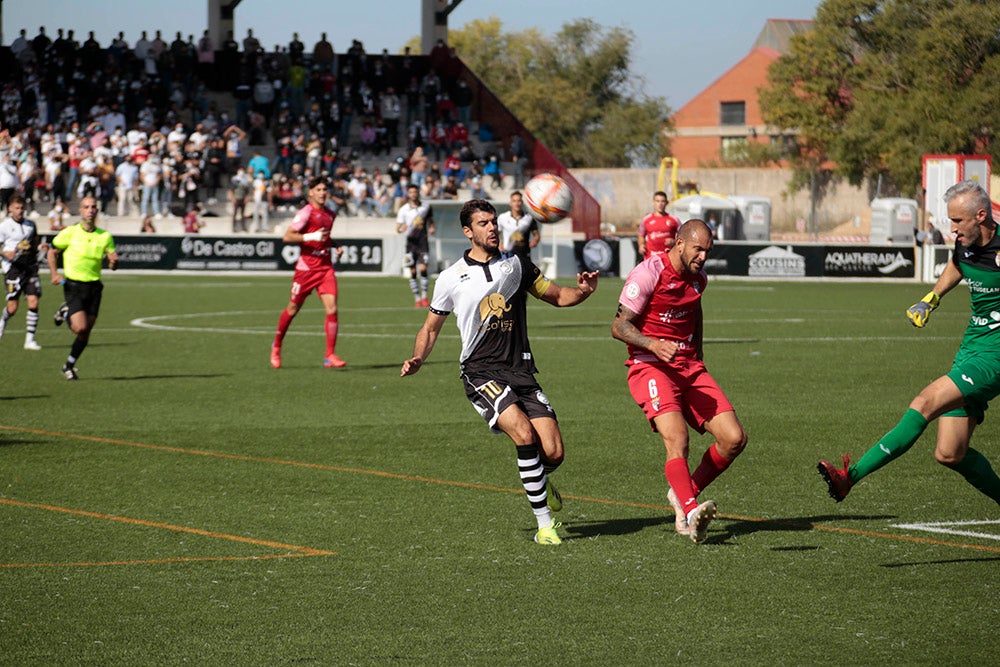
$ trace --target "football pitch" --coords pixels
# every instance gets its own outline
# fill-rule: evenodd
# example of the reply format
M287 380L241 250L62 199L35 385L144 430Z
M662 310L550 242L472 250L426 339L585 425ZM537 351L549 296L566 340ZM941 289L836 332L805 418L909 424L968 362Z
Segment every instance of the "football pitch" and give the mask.
M24 303L0 344L0 662L7 665L615 664L995 664L1000 651L1000 514L998 506L932 459L934 425L908 454L861 482L843 503L834 504L815 468L817 459L862 452L895 424L916 392L948 369L969 315L964 285L944 299L925 330L911 328L902 312L928 290L916 284L771 283L712 280L704 299L706 360L748 430L749 448L705 493L721 511L702 546L674 534L663 472L664 450L626 391L623 347L609 333L622 281L608 278L582 306L560 310L534 300L529 306L530 333L542 384L560 418L568 455L554 478L564 498L560 547L533 544L534 522L517 475L514 447L492 434L466 400L458 374L459 341L453 317L420 374L398 377L424 313L413 308L405 279L340 277L340 370L323 369L322 309L311 297L285 340L283 369L269 367L268 351L279 311L286 303L290 276L108 275L101 315L74 384L59 373L72 337L49 318L60 300L57 288L45 288L39 352L23 351ZM999 468L998 420L991 410L973 442ZM692 462L696 463L711 440L693 435Z

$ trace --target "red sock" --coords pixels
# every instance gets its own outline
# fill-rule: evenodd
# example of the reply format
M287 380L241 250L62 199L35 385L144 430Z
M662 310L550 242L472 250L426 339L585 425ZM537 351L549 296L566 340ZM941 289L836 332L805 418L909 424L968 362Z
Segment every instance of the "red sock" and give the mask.
M326 315L325 325L326 341L327 343L326 356L334 355L338 331L338 315L335 313Z
M695 493L698 494L702 491L724 471L725 471L733 461L722 456L717 447L717 443L713 443L710 448L706 451L699 465L692 476L692 482L694 486Z
M282 310L279 320L276 335L274 341L274 346L280 347L292 321L294 316L289 314L287 310Z
M686 514L697 507L697 501L686 459L680 457L667 460L664 468L666 480L676 495Z

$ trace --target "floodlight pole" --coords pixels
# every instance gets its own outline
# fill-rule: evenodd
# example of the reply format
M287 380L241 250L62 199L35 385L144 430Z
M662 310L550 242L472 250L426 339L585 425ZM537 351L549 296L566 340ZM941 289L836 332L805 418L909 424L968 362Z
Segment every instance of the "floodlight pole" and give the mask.
M422 0L422 33L421 46L423 54L427 56L438 40L448 43L448 16L460 5L463 0Z

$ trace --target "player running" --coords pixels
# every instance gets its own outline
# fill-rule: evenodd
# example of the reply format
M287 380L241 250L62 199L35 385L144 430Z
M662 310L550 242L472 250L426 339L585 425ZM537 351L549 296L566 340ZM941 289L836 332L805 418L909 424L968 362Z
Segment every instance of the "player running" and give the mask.
M0 222L0 253L2 257L2 270L5 277L6 293L6 306L0 314L0 340L3 336L7 321L17 313L21 294L25 295L28 308L24 349L35 351L42 349L35 339L39 317L38 310L42 291L38 272L39 266L39 252L47 252L49 245L40 242L35 222L25 217L25 198L19 194L13 194L8 201L9 217Z
M406 247L404 259L404 266L410 269L409 285L415 299L414 306L423 308L430 306L427 298L428 288L429 236L435 232L432 207L420 200L420 187L411 183L406 189L407 201L400 207L397 217L397 233L406 233Z
M276 334L271 348L270 363L276 369L282 367L281 349L284 338L293 320L298 313L302 304L312 291L316 290L326 312L325 324L326 346L324 366L328 368L340 368L347 365L335 352L339 326L337 303L338 287L332 260L330 234L336 216L326 205L329 196L328 185L324 176L312 177L308 183L307 203L295 216L284 233L283 242L290 244L300 244L301 253L295 267L289 303L280 315ZM342 247L336 246L338 259L342 253Z
M47 255L52 285L64 284L64 291L66 319L70 328L76 335L69 355L61 370L68 381L79 380L75 365L88 344L91 332L98 318L103 292L101 277L103 260L107 255L109 268L113 271L117 268L118 256L112 234L97 227L98 203L94 196L86 196L81 200L79 208L80 222L64 229L55 236ZM60 277L57 266L57 258L62 253L64 278Z
M668 499L675 511L675 530L699 544L706 539L708 526L717 514L716 503L710 500L698 504L697 496L727 468L746 446L747 436L732 406L705 366L702 348L703 319L701 301L708 279L703 267L713 244L711 232L702 220L694 219L686 222L680 229L675 243L666 254L655 253L632 270L626 280L612 327L612 336L628 345L629 358L626 362L630 392L647 417L653 429L661 434L666 450L665 476L669 486ZM689 444L688 425L700 433L708 431L716 440L705 453L694 473L690 473L688 465Z
M598 273L577 274L577 287L560 287L545 277L526 255L501 255L496 210L487 200L468 200L459 214L463 232L472 244L461 259L440 273L425 322L417 334L412 357L402 364L401 377L417 373L431 352L447 317L454 310L463 345L460 360L463 380L469 400L495 433L504 432L515 444L520 477L537 522L536 543L554 546L562 542L550 513L562 509L562 500L548 477L564 459L563 443L555 413L534 377L536 370L527 334L526 303L528 294L558 307L573 306L585 300L597 288Z
M824 459L818 462L818 471L827 483L830 496L840 503L859 481L908 451L934 419L939 419L934 456L937 461L961 474L976 489L1000 504L1000 480L987 459L969 444L975 428L983 421L988 403L1000 393L1000 280L1000 240L997 236L997 223L992 219L990 197L976 181L967 180L952 186L943 194L956 243L952 257L931 291L919 302L908 309L906 315L915 327L923 328L942 297L965 279L970 289L971 317L950 371L927 385L912 401L900 421L852 466L849 453L842 457L843 468L838 468Z

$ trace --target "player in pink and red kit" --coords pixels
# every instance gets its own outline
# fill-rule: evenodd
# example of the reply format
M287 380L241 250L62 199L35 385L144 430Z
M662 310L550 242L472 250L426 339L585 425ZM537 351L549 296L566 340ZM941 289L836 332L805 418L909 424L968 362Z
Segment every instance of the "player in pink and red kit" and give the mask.
M653 197L654 210L643 218L639 226L637 233L639 253L644 259L655 253L665 253L673 246L681 223L678 218L666 212L668 201L666 193L658 190Z
M338 331L337 293L337 281L332 261L330 235L336 215L325 206L329 195L326 178L314 177L309 182L307 205L298 211L284 234L283 242L300 244L301 254L296 264L289 303L280 315L276 335L272 346L270 361L274 368L281 368L281 345L291 323L310 293L316 291L325 309L326 353L323 366L339 368L347 364L335 354L335 350ZM343 250L337 246L336 251L339 258Z
M668 498L675 511L675 526L678 533L689 535L695 543L706 540L708 526L717 513L714 501L697 502L698 495L731 464L746 446L747 436L729 401L707 370L703 360L701 298L708 281L703 267L713 244L711 232L703 220L693 219L681 225L674 246L666 254L655 254L634 268L627 278L612 327L612 336L628 345L628 382L632 396L643 410L653 429L661 435L667 451L665 474L669 487ZM708 449L692 475L688 466L688 425L700 433L709 432L717 440Z

